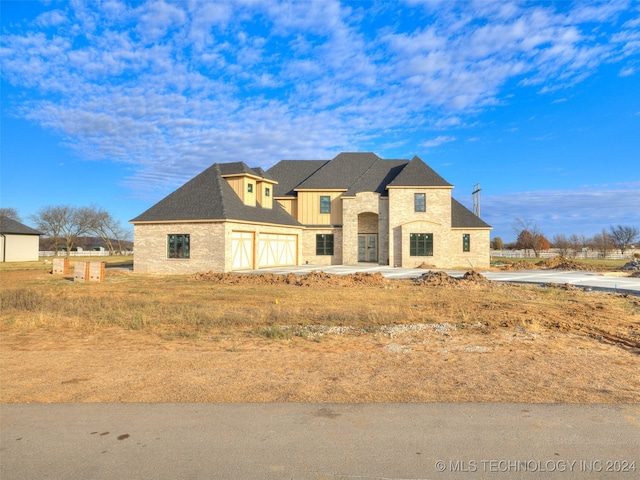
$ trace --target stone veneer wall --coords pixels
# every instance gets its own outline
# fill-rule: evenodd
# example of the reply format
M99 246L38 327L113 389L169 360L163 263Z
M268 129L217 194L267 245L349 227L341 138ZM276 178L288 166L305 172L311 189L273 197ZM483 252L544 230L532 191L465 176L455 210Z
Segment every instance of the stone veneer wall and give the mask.
M223 271L224 265L224 259L222 253L225 249L224 225L222 222L198 223L184 222L186 223L156 224L134 224L135 251L134 256L134 271L140 273L173 274L186 274L204 271ZM167 259L167 238L168 234L190 234L190 259Z
M378 238L378 264L387 264L389 256L389 200L385 197L381 197L378 193L370 192L363 192L355 195L355 197L342 198L343 216L343 264L348 265L358 264L358 239L359 227L358 216L363 213L372 213L378 215L378 224L377 228ZM369 231L368 233L376 233Z
M389 238L390 264L400 267L412 268L424 262L439 267L447 266L446 252L437 249L447 242L451 228L451 188L390 188L389 194L390 240ZM434 257L409 257L409 233L434 233ZM426 212L414 212L414 193L426 193Z
M465 269L474 268L488 268L490 265L490 229L472 229L456 228L451 230L450 251L450 262L452 267L464 267ZM470 234L470 252L463 252L462 247L463 242L462 240L463 234Z
M490 229L475 229L451 228L451 189L446 188L434 189L421 189L417 188L405 189L389 189L391 228L389 247L391 254L390 265L406 268L414 268L424 263L439 268L471 268L488 268L490 263ZM433 233L434 256L410 256L410 233ZM414 212L414 193L426 193L426 212ZM471 252L462 252L462 236L465 232L471 234Z
M302 260L301 264L320 265L341 265L343 262L342 248L343 242L343 233L342 228L308 228L302 232ZM334 234L334 256L329 256L322 255L320 256L316 255L316 234Z

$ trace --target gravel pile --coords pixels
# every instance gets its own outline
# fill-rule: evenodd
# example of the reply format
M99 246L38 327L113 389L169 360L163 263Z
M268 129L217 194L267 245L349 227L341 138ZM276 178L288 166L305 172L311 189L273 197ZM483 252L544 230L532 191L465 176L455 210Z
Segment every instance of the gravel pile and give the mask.
M622 267L621 266L621 270L635 271L640 271L640 259L633 259Z

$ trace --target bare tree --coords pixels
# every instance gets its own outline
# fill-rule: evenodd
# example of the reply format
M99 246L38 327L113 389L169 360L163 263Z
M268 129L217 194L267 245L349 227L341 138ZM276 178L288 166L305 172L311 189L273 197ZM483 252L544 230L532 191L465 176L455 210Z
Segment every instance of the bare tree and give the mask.
M123 242L128 240L129 236L129 232L121 226L120 222L114 219L107 211L102 208L93 206L92 208L92 218L90 231L102 239L106 245L111 255L119 254L123 254L124 249Z
M640 235L640 231L637 227L617 225L616 227L610 226L609 234L611 241L615 248L619 249L623 256L626 250L626 249L636 241Z
M596 250L601 258L606 258L609 251L613 249L613 244L610 236L604 228L601 233L594 235L591 239L591 243L594 250Z
M86 234L91 231L91 227L94 222L94 215L92 207L82 207L78 208L64 205L44 207L36 214L31 218L41 231L50 238L53 247L57 255L64 243L67 255L76 247L79 237Z
M581 253L588 245L588 240L584 234L579 235L575 234L571 234L569 238L570 247L573 251L576 257L580 251Z
M553 238L552 243L554 248L558 249L559 254L566 257L570 249L570 242L567 238L565 234L556 234Z
M48 206L40 209L36 214L30 217L40 231L49 238L54 249L55 255L58 255L64 239L64 234L65 228L69 221L72 212L72 208L68 206Z
M5 208L0 208L0 216L6 217L10 219L14 220L18 222L22 222L21 218L18 213L17 209L8 207L3 207Z

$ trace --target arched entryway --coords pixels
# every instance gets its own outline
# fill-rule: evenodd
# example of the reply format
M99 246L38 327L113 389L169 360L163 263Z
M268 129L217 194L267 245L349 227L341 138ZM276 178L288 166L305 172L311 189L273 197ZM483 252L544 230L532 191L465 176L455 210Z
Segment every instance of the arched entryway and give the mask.
M358 262L369 262L378 263L379 244L378 239L378 233L379 215L371 212L366 212L358 214Z

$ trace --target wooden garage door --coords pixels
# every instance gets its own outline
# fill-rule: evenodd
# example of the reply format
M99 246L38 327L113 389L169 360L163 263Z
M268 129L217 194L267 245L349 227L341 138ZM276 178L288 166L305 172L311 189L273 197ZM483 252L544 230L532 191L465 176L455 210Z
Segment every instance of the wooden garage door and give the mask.
M277 266L296 265L297 235L269 234L260 234L258 241L258 268L263 267Z
M253 269L254 267L253 255L254 249L254 234L251 232L244 232L232 231L232 269Z

